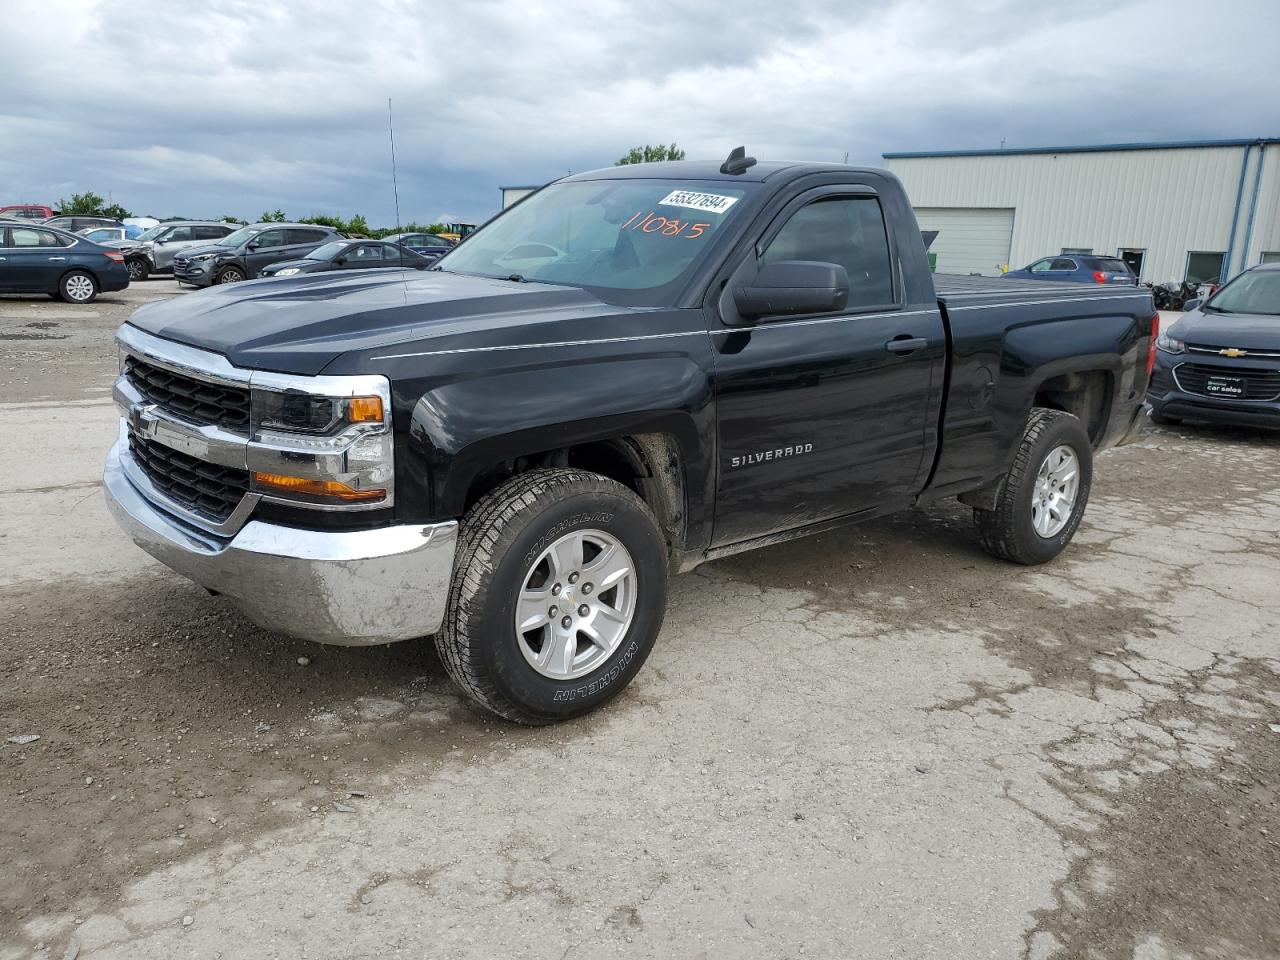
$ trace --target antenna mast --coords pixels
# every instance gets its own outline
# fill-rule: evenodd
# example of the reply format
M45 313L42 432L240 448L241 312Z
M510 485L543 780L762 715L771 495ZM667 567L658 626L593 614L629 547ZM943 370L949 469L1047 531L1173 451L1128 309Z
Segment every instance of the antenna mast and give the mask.
M398 195L398 186L396 172L394 133L391 98L388 98L388 119L390 138L391 165L395 203L395 211L397 230L397 234L402 233L401 228Z

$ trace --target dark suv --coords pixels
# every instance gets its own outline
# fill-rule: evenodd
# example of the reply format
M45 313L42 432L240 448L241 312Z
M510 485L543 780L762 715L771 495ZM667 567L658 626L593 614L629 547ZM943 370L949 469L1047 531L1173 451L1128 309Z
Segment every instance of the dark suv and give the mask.
M174 277L180 282L198 287L237 282L258 276L265 267L280 261L302 258L322 244L343 236L332 228L306 224L282 223L258 223L243 227L222 239L215 245L193 247L180 252L173 259Z

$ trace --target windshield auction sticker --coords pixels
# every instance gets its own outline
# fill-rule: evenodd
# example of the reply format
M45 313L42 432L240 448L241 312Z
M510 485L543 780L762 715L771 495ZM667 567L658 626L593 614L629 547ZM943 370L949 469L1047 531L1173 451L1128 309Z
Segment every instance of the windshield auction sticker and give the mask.
M659 205L684 207L716 214L724 214L739 198L729 196L680 190L674 190L659 202Z

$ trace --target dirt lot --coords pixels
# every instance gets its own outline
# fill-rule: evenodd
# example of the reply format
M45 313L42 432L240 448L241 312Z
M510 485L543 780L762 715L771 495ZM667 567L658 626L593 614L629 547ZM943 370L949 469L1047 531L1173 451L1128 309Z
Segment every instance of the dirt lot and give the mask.
M1280 940L1280 436L1202 427L1158 432L1099 459L1091 509L1074 547L1056 564L1031 570L1000 564L977 550L965 510L951 504L709 565L676 581L666 629L638 682L603 713L553 729L521 730L473 712L451 689L428 641L360 651L318 647L265 633L145 557L114 529L102 503L98 469L113 436L111 331L139 302L176 292L173 283L151 280L85 308L0 296L0 441L8 452L0 476L0 957L101 958L600 957L1277 958Z

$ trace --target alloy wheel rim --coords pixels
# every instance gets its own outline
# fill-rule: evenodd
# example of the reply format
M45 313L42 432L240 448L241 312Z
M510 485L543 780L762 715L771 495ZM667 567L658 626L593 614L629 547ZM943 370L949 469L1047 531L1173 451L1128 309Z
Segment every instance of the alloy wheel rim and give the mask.
M78 301L83 301L88 299L93 294L93 286L92 281L87 277L78 275L69 278L66 283L66 290L71 299Z
M608 661L621 645L635 616L638 581L632 557L620 540L604 531L592 529L571 532L554 541L526 571L515 606L514 623L517 643L526 661L540 674L555 680L572 680L592 672Z
M142 272L141 265L134 261L130 261L128 265L128 270L130 278L134 280L140 279Z
M1054 448L1041 464L1033 493L1032 508L1032 522L1037 535L1045 539L1057 536L1069 523L1073 514L1079 488L1080 461L1073 448L1065 443Z
M233 269L227 271L222 274L219 280L220 283L231 283L240 282L243 278L239 271Z

